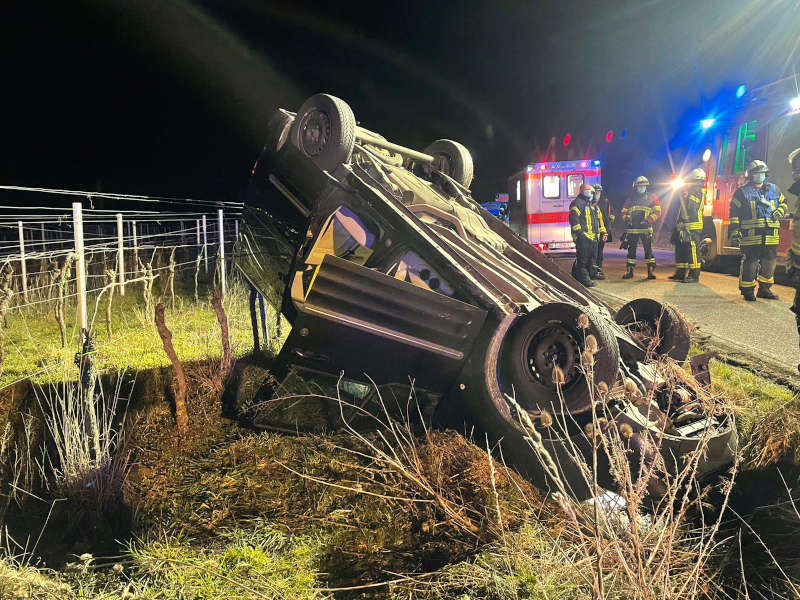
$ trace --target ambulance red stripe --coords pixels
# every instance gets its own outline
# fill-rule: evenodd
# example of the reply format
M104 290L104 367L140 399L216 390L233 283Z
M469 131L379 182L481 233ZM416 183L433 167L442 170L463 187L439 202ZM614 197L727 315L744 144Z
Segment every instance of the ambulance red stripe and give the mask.
M561 211L557 212L531 213L528 214L528 225L543 224L552 224L569 222L569 211Z

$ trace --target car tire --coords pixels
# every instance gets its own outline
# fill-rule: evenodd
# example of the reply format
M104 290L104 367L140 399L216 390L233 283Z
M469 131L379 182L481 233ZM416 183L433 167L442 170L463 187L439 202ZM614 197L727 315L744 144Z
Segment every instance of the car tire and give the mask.
M639 298L631 301L624 305L616 314L615 321L620 325L628 327L636 337L644 336L650 338L652 342L649 349L656 354L665 355L679 362L685 361L688 356L690 344L690 336L689 325L682 315L672 306L647 298Z
M620 353L616 337L608 323L600 316L586 308L564 303L550 303L534 310L513 327L503 345L501 364L502 388L512 387L518 403L526 410L548 411L554 414L568 413L574 415L589 411L593 404L582 360L590 334L598 345L593 356L592 379L595 386L603 382L610 388L614 385L619 371ZM554 370L548 366L553 362L559 365L563 374L561 389L563 404L559 398L554 378Z
M441 139L435 141L425 149L425 153L434 156L433 168L447 175L468 189L474 177L474 167L471 155L465 146L452 140Z
M340 99L326 94L317 94L306 100L297 112L291 131L291 137L293 144L322 170L333 171L341 164L348 163L351 157L355 142L356 123L354 115L349 105Z

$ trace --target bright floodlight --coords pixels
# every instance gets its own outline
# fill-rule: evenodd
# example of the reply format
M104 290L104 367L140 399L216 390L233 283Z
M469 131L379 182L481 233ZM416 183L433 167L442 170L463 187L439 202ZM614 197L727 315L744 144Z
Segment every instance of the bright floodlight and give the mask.
M800 112L800 96L797 96L790 101L790 106L792 111L795 112Z
M740 84L736 89L735 95L737 99L741 98L745 95L747 88L745 84Z
M701 120L700 124L703 129L707 129L711 128L714 124L716 119L712 118L707 118L702 120Z
M673 189L677 190L684 186L684 180L680 177L675 177L671 183Z
M708 162L710 160L711 156L711 151L710 149L706 149L703 153L702 157L702 161L704 162Z

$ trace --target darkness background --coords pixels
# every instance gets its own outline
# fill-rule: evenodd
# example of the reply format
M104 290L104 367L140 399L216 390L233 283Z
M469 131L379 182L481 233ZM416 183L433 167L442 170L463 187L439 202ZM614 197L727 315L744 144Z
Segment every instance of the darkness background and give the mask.
M705 143L696 121L727 102L741 81L752 87L792 72L798 62L800 0L619 1L389 2L303 2L150 0L47 2L30 0L2 3L0 41L0 184L68 188L229 200L238 200L263 138L267 118L277 105L295 110L305 97L322 90L346 99L363 125L401 144L421 149L434 139L447 137L462 141L473 153L477 173L473 188L477 200L486 201L505 188L506 178L529 162L550 158L600 157L613 194L624 194L634 176L644 173L656 179L669 175L668 146L676 160ZM568 156L561 141L567 131L573 136ZM615 131L613 143L603 141L608 129Z

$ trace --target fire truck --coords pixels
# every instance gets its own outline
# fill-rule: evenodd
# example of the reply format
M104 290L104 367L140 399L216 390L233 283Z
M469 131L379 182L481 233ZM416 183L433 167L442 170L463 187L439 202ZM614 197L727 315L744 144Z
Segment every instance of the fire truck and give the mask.
M582 160L542 162L528 165L525 169L508 178L508 205L509 225L518 234L542 252L562 252L575 251L569 223L569 205L578 194L583 182L592 185L601 183L601 161L597 159L586 159Z
M736 189L745 183L747 165L756 158L767 163L770 169L768 181L775 183L785 194L793 182L790 166L787 159L789 153L800 145L800 98L796 77L789 77L755 89L747 93L722 128L722 133L716 136L713 147L706 150L703 157L708 176L705 192L704 223L704 238L700 251L704 268L715 270L726 268L738 263L740 251L728 239L730 203ZM787 217L781 221L778 255L785 258L792 241L792 219ZM794 206L793 198L787 196L790 213L796 213L800 207Z

